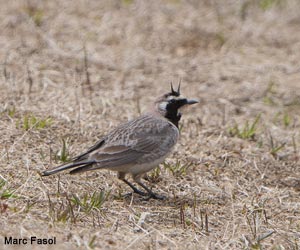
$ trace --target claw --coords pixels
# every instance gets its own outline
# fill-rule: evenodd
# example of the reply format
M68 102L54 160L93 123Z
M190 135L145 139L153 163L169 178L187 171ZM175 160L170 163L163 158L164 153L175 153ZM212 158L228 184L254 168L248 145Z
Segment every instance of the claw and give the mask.
M168 198L165 196L152 193L149 197L154 199L161 200L165 200Z

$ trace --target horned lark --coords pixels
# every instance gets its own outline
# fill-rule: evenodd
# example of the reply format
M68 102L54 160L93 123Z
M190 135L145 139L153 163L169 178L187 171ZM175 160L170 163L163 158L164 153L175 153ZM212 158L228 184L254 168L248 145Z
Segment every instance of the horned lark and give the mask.
M180 83L176 92L171 83L171 92L165 94L157 99L149 110L143 115L135 119L120 125L105 136L85 152L73 158L70 162L45 171L41 175L48 176L67 169L71 169L70 174L82 173L82 172L100 169L108 169L118 172L118 178L123 181L132 188L135 193L150 198L161 199L162 197L154 193L141 181L141 177L147 172L159 165L170 153L178 140L179 134L178 123L181 118L181 114L178 110L183 106L197 103L198 100L188 99L180 95ZM126 174L131 174L133 179L139 186L143 188L146 192L141 191L125 178Z

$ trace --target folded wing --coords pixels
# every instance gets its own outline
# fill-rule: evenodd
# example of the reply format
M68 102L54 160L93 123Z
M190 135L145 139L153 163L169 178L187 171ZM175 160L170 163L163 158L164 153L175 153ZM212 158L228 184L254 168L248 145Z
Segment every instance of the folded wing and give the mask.
M49 175L68 169L75 168L69 173L73 174L101 168L106 168L114 170L114 168L130 164L134 165L153 161L167 154L176 143L178 135L177 128L165 121L158 123L157 119L150 119L146 120L142 116L143 120L135 120L116 129L109 134L84 153L72 159L72 162L61 165L53 169L43 172L43 175Z

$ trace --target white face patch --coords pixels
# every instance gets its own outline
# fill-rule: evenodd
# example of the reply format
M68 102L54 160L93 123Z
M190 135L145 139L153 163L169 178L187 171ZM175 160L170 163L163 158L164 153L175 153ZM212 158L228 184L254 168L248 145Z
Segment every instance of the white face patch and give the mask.
M172 100L180 100L185 99L184 97L180 95L181 96L175 97L177 96L168 96L166 100L159 103L159 108L160 110L165 112L166 110L167 112L167 106L170 102Z
M163 111L167 111L166 110L168 103L168 101L164 101L164 102L159 103L159 109Z

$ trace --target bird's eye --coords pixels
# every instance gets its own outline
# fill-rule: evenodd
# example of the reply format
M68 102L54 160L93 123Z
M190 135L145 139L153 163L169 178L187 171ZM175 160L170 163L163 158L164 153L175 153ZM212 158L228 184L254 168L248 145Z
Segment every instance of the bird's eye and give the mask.
M168 102L171 103L175 103L175 101L176 100L172 99Z

